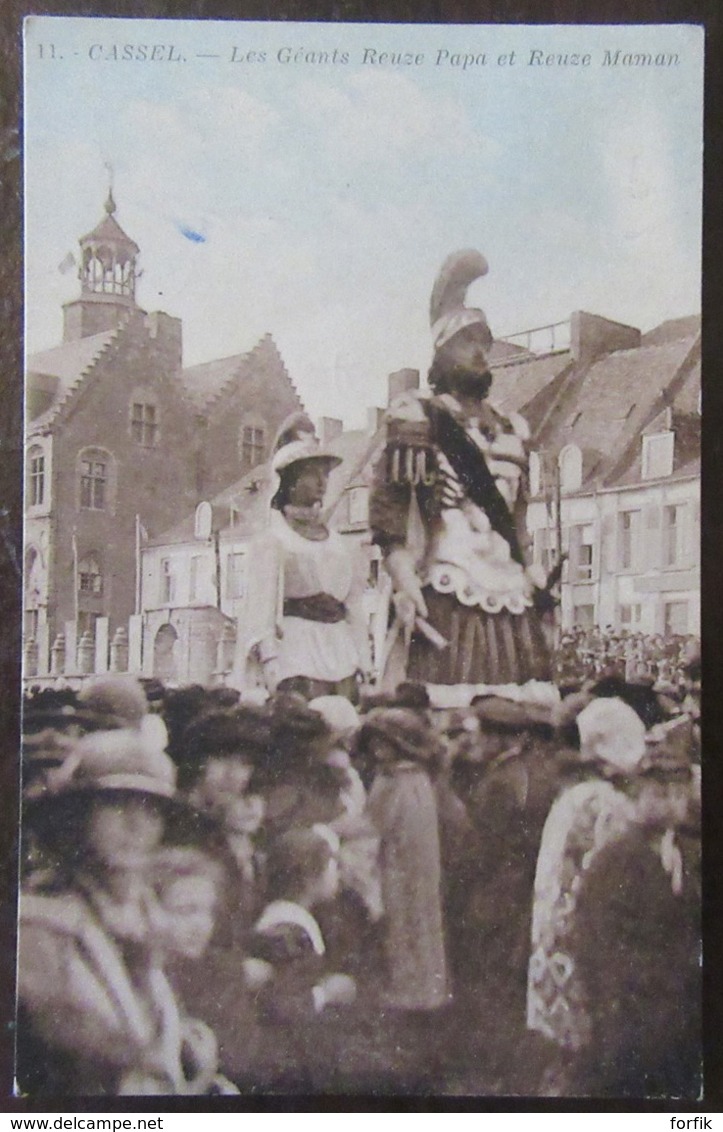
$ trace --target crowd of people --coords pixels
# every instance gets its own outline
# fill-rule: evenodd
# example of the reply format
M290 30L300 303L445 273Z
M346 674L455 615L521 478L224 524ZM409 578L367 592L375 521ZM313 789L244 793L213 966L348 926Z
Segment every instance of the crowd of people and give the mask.
M561 684L593 678L612 671L627 679L649 679L659 685L672 686L675 690L685 687L688 670L700 650L700 640L694 635L647 634L623 629L616 631L612 626L587 628L579 627L562 634L554 659L555 680Z
M477 696L468 707L435 711L423 684L401 683L395 693L367 695L357 707L337 694L309 700L281 690L259 705L227 687L170 689L127 676L98 677L80 690L36 690L26 697L24 716L24 806L19 956L18 1083L30 1096L350 1091L565 1096L696 1096L700 1086L700 996L699 747L693 707L700 693L699 673L692 659L676 692L609 673L571 688Z

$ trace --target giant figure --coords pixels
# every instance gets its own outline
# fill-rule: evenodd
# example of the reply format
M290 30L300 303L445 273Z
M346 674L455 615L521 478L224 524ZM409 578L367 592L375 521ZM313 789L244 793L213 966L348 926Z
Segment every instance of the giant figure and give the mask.
M551 660L541 616L553 606L548 584L526 564L526 499L529 429L521 415L500 412L489 395L492 379L487 358L493 340L484 311L464 306L468 285L488 272L487 261L478 251L467 250L452 254L442 266L431 295L430 314L435 353L428 377L431 393L407 392L389 407L385 450L376 468L369 516L375 542L382 548L394 588L397 617L407 641L406 677L434 685L494 685L551 679Z

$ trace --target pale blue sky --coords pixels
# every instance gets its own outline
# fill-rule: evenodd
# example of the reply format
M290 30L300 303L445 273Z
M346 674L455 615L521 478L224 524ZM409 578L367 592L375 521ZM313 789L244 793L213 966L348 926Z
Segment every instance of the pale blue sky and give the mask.
M141 247L140 304L183 318L186 364L245 351L270 330L309 410L361 424L367 404L383 403L388 371L429 364L428 298L439 263L455 248L477 247L487 256L491 271L471 291L498 336L564 318L581 308L648 329L660 321L700 310L700 267L703 32L694 26L574 27L273 24L32 17L26 28L26 112L27 347L32 351L55 345L62 335L61 304L77 295L76 277L58 272L59 264L101 217L112 163L119 222ZM121 61L108 56L121 45L161 45L187 61ZM605 51L678 55L675 66L605 66ZM281 49L349 53L349 63L279 62ZM529 65L532 51L591 54L590 66ZM421 65L362 64L364 49L425 55ZM266 62L230 62L233 48L266 53ZM483 53L486 65L453 66L450 57ZM182 234L184 227L205 237L195 242ZM497 63L515 50L515 64Z

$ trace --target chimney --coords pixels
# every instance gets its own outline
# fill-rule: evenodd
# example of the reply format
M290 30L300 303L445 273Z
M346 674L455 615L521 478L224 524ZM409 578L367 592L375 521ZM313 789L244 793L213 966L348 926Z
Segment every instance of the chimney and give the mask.
M367 408L367 432L371 435L375 434L381 427L383 423L385 411L383 408L375 407Z
M419 371L414 369L405 368L390 374L388 378L388 403L390 404L404 393L411 390L419 389L420 383L420 378Z
M182 321L163 312L157 311L145 315L145 323L151 339L156 341L167 360L169 371L173 372L182 367Z
M635 328L578 310L571 315L571 352L574 360L583 367L601 356L619 350L637 348L641 341L641 331Z
M343 421L337 418L325 417L320 418L320 437L322 445L326 446L338 438L343 432Z

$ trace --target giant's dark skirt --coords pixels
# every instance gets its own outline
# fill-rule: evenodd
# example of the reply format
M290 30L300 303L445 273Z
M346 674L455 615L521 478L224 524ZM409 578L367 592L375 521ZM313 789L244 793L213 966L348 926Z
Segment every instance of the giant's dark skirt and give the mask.
M524 683L532 679L548 681L552 679L552 666L550 653L538 613L532 607L519 614L513 614L504 609L497 613L489 613L476 606L468 607L461 604L453 594L439 594L429 586L423 590L429 613L428 620L450 643L448 648L438 650L416 631L412 638L407 671L407 679L436 684L491 684Z

